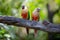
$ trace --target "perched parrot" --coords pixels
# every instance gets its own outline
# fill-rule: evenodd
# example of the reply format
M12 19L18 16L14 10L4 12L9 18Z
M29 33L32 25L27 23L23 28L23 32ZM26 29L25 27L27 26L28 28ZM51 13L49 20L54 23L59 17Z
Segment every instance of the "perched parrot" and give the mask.
M39 20L40 16L39 18L40 13L39 15L40 9L41 8L37 8L33 11L32 16L32 20L35 21L39 21ZM37 34L37 30L34 30L34 35L36 38Z
M29 15L28 6L27 8L24 4L22 7L22 14L21 15L23 19L28 20L30 19L30 13ZM26 28L27 34L29 34L29 28Z

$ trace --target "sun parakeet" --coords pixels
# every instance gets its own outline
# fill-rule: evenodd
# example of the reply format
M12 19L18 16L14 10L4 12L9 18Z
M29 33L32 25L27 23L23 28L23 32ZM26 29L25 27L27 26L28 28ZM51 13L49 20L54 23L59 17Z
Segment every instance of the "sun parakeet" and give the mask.
M29 15L28 6L27 8L24 4L22 7L22 14L21 15L23 19L28 20L30 19L30 13ZM27 34L29 34L29 28L26 28Z
M35 21L39 21L40 16L39 11L40 13L40 8L37 8L33 11L32 16L32 20ZM34 30L34 35L36 38L37 34L37 30Z

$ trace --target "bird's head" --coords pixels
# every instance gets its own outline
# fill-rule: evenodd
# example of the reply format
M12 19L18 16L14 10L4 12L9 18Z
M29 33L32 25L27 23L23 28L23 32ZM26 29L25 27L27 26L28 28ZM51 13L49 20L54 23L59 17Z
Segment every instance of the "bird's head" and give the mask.
M28 7L24 5L22 5L22 9L26 11L27 9L28 11Z
M40 8L37 8L37 12L40 12Z
M24 6L23 4L22 9L25 9L25 5Z

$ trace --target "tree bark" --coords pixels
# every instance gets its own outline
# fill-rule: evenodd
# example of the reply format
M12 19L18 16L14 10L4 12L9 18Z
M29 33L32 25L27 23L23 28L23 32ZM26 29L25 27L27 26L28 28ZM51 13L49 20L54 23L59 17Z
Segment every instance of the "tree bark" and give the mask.
M0 23L2 23L10 25L14 25L20 27L25 27L26 29L26 27L34 29L40 30L48 32L49 32L53 33L51 32L56 33L60 33L60 26L59 28L60 24L53 24L48 22L47 20L46 22L50 24L45 25L45 24L42 23L45 21L42 22L33 21L21 19L21 18L12 17L4 16L0 16Z

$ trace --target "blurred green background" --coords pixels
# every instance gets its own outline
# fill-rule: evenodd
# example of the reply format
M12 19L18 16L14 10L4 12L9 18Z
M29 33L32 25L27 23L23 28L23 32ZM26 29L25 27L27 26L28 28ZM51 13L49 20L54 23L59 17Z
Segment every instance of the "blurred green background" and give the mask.
M31 14L35 8L40 7L41 8L40 13L40 20L48 19L47 14L48 14L46 6L47 3L49 3L51 7L51 9L50 7L51 11L54 11L60 7L60 0L0 0L0 16L13 16L19 18L17 17L21 18L21 7L23 4L27 6L28 6L29 9L28 9L30 13L30 15L32 15ZM15 26L9 25L4 24L0 23L0 40L47 40L48 38L48 36L47 32L45 32L38 30L38 35L35 39L33 36L33 29L30 30L30 34L28 35L26 35L25 28L23 28L19 27L19 28ZM60 10L55 16L54 14L53 22L56 23L60 23ZM30 16L30 20L31 20L31 18Z

